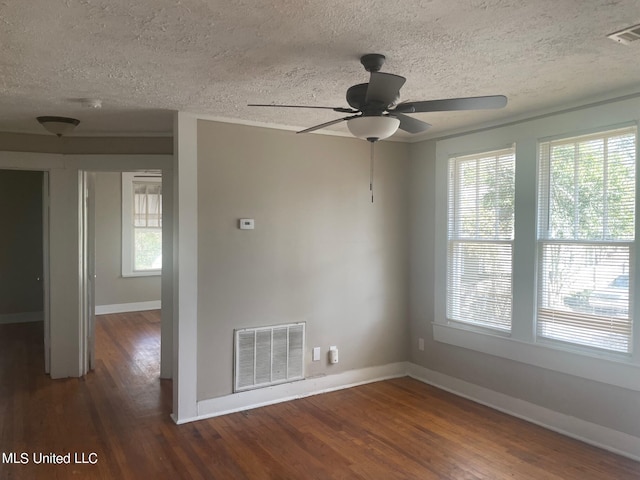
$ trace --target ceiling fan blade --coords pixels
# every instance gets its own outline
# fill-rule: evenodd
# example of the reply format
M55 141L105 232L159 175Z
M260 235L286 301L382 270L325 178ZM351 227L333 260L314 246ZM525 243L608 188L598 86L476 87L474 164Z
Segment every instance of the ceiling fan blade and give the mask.
M403 114L394 112L390 115L397 118L400 120L400 124L398 128L412 134L421 133L427 130L431 127L431 124Z
M249 104L246 106L257 107L267 107L290 108L295 108L318 109L325 109L332 110L337 112L346 113L357 113L358 111L350 108L338 107L315 106L297 105L268 104Z
M358 115L351 115L353 116L349 116L334 120L327 122L296 132L297 134L304 133L309 133L329 126L354 118L358 117Z
M406 102L398 105L398 110L406 112L426 112L449 111L487 109L494 109L503 108L507 103L507 98L502 95L496 95L492 96L487 96L458 98L412 102Z
M367 103L373 102L382 104L386 107L393 103L398 98L400 89L406 81L404 77L392 74L377 72L372 72L370 78L366 94L365 101Z

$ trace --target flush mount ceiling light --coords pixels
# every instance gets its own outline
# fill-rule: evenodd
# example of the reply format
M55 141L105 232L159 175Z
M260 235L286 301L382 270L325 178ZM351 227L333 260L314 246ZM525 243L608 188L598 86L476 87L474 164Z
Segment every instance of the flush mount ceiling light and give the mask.
M74 118L54 116L41 116L36 119L46 130L60 137L71 132L79 125L80 121Z
M388 116L360 116L348 120L347 125L348 129L355 137L372 141L376 141L388 138L396 132L400 125L400 119Z

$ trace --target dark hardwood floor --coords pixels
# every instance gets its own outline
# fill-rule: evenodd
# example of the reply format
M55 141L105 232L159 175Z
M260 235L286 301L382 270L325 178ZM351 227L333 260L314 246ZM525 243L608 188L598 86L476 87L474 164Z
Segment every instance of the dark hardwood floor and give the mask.
M159 381L159 312L141 312L97 317L97 369L83 379L50 380L43 372L42 324L0 325L0 455L27 453L29 464L0 463L0 479L25 479L255 479L560 479L565 480L640 479L640 463L603 451L407 378L385 381L221 417L178 426L171 421L171 381ZM33 455L47 454L70 455L71 464L33 464ZM98 460L95 464L74 463L74 453L86 461Z

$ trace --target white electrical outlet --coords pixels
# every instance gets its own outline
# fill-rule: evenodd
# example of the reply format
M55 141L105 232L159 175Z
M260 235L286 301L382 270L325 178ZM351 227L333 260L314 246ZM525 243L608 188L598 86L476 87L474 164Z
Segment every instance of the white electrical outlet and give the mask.
M312 361L319 361L321 356L321 348L319 347L314 347L312 351Z
M329 353L329 363L333 364L337 364L339 360L337 346L331 346L330 345L328 355Z
M425 347L424 344L424 340L423 338L419 338L418 341L418 347L420 351L424 351Z

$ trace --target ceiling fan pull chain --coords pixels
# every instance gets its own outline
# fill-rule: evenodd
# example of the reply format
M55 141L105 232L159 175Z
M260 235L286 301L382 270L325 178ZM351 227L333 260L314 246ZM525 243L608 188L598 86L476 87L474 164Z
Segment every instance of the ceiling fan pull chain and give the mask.
M374 146L375 140L370 140L371 147L370 148L370 184L371 200L372 204L374 200L373 195L373 190L374 168Z

